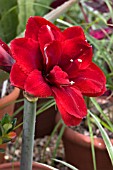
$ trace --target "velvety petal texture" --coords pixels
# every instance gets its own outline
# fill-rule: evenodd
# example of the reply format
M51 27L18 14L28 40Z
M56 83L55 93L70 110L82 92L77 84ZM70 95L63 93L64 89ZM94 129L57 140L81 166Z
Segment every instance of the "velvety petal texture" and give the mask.
M51 96L52 92L51 89L42 76L42 73L41 72L37 70L33 70L29 75L26 80L24 86L25 91L35 96L42 97L47 97Z
M87 69L79 71L77 75L76 73L76 78L73 79L74 83L75 82L74 86L78 87L78 89L84 94L82 95L91 96L98 96L102 94L103 94L103 93L105 90L105 85L104 85L106 81L105 77L102 71L93 63L87 68Z
M26 28L25 37L35 39L33 40L38 40L38 35L40 30L41 31L43 32L43 29L40 28L45 25L46 27L48 26L50 30L51 30L53 34L56 39L62 40L63 35L61 33L60 29L53 24L47 20L39 16L33 16L35 17L30 17L28 20L28 22L26 26ZM46 33L45 33L46 35L48 34Z
M66 39L80 38L81 39L85 40L86 39L85 36L83 29L79 26L72 26L74 27L70 27L63 31L63 34Z
M76 89L71 87L57 88L53 87L52 89L54 93L55 97L55 98L57 101L57 106L59 106L59 104L62 105L62 106L64 109L65 110L71 115L72 115L78 118L84 118L82 117L86 116L87 112L86 110L86 106L83 98L82 95L79 90Z
M28 73L37 68L37 69L41 69L42 65L42 56L39 48L39 44L38 42L28 38L29 39L25 38L18 38L20 39L16 39L11 42L11 47L12 53L14 58L18 64L18 65L22 65L21 66L26 73Z
M10 75L10 80L12 85L22 89L24 90L24 86L26 78L27 78L28 74L26 74L26 73L22 68L20 64L19 66L16 62L12 67Z
M52 23L41 17L37 16L33 17L30 17L27 24L24 38L20 38L16 39L11 42L11 52L16 62L13 66L11 71L10 78L12 84L22 89L28 93L36 97L47 97L52 96L55 98L56 104L64 122L69 126L78 125L87 114L87 110L83 95L90 96L98 96L103 94L106 90L105 85L106 81L105 77L103 73L97 65L92 62L92 55L93 57L92 47L86 40L83 30L80 26L76 26L65 29L67 30L62 31Z

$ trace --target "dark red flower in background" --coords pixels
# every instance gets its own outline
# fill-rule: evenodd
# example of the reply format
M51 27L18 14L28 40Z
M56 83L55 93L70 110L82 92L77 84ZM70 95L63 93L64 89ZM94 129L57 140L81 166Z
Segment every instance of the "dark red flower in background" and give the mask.
M8 72L10 72L12 66L14 62L14 59L10 56L12 55L11 52L10 48L8 47L6 43L4 43L0 38L0 68Z
M87 113L87 109L82 95L91 96L97 96L102 95L105 91L105 77L103 73L92 61L92 49L91 45L87 43L84 33L81 27L77 26L71 27L61 32L59 28L43 18L36 16L29 19L26 27L25 38L20 38L16 39L11 42L11 48L12 54L16 62L14 64L12 68L10 78L12 85L16 86L24 90L28 93L35 96L40 97L45 97L54 96L58 108L61 114L64 121L67 125L75 125L79 124L82 119Z
M107 22L108 25L105 27L100 28L102 29L97 29L95 30L91 28L90 29L90 35L99 40L106 38L107 38L107 35L112 35L113 31L113 25L112 18L109 18ZM89 0L91 1L86 2L88 1L85 1L85 4L90 7L95 11L95 10L103 14L105 13L109 13L110 12L107 4L104 0L99 1L101 0ZM112 8L113 8L113 0L110 0L109 2ZM82 7L83 9L83 6Z

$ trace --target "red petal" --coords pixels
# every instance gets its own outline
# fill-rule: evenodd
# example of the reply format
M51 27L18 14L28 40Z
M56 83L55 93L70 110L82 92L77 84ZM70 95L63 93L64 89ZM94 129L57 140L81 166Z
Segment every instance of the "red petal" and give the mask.
M54 28L49 26L50 25L43 25L40 29L39 31L38 38L40 45L42 53L44 52L44 49L45 45L50 43L54 40L57 40L62 41L63 38L61 32L59 30L55 29Z
M10 80L12 85L22 89L24 89L24 84L27 77L28 76L21 67L21 65L18 65L16 62L12 67L10 76Z
M64 42L62 46L63 50L62 50L63 52L62 53L60 65L65 71L69 73L70 77L70 78L74 76L75 76L75 72L79 69L83 69L87 68L90 64L92 60L92 47L87 42L80 39L75 39L71 40L68 40Z
M30 72L34 69L41 69L42 61L42 55L40 51L38 42L31 39L23 38L19 38L14 40L11 42L11 48L13 56L18 63L24 70L29 73Z
M48 80L49 78L50 83L58 85L66 85L70 84L68 77L68 74L63 71L62 70L59 66L55 66L50 72L49 75Z
M61 53L62 51L60 42L56 41L53 41L53 42L49 44L46 46L45 45L44 52L44 59L46 66L46 71L50 71L55 65L58 65L61 55Z
M35 70L31 72L26 80L24 87L25 91L28 92L28 93L33 95L37 97L46 97L51 96L52 92L51 89L47 83L42 76L42 73L40 71L36 70Z
M17 136L15 132L11 131L13 132L8 133L7 136L8 138L13 139L17 137L15 136Z
M85 115L86 117L87 111L86 106L83 98L80 92L76 89L69 87L63 87L65 88L61 87L61 88L52 87L53 92L55 97L56 103L61 114L62 115L67 112L69 115L73 117L73 116L77 118L82 119ZM62 112L62 110L63 108L65 112Z
M39 30L43 25L47 25L51 27L54 31L55 33L58 33L58 31L60 35L60 32L59 28L58 28L53 24L47 20L39 16L33 16L35 17L30 17L27 24L26 28L25 37L30 38L31 38L38 41L38 36ZM55 35L57 36L59 34Z
M87 69L79 72L78 73L76 76L76 77L73 81L75 82L74 86L78 88L83 94L83 95L90 96L97 96L102 95L105 91L106 90L105 86L106 80L105 76L101 70L100 70L98 66L96 66L93 62Z
M11 51L7 44L0 39L0 46L2 46L7 53L11 55Z
M67 126L75 126L79 124L82 120L82 119L76 117L69 114L68 113L64 108L63 106L62 108L62 104L61 106L59 102L59 107L58 108L61 114L61 116L64 122ZM56 104L58 102L56 99Z
M63 34L65 37L67 39L80 38L84 40L86 39L84 33L83 29L81 28L83 27L77 26L72 26L74 27L70 27L63 31Z

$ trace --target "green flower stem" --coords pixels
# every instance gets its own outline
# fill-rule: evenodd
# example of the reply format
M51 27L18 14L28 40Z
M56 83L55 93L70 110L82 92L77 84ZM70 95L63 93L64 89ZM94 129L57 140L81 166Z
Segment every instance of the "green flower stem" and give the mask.
M36 100L35 102L29 101L25 98L24 101L24 109L23 124L23 128L22 145L21 161L21 165L20 170L32 170L33 153L34 137L35 127L36 111Z

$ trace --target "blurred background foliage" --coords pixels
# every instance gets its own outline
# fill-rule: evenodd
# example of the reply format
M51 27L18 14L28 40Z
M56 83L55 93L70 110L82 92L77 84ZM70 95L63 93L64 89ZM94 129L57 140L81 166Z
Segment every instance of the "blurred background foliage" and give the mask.
M11 41L17 35L22 32L25 28L26 23L29 17L34 15L38 15L42 16L50 10L49 6L52 1L53 0L42 0L44 1L38 0L0 0L0 38L7 43Z

